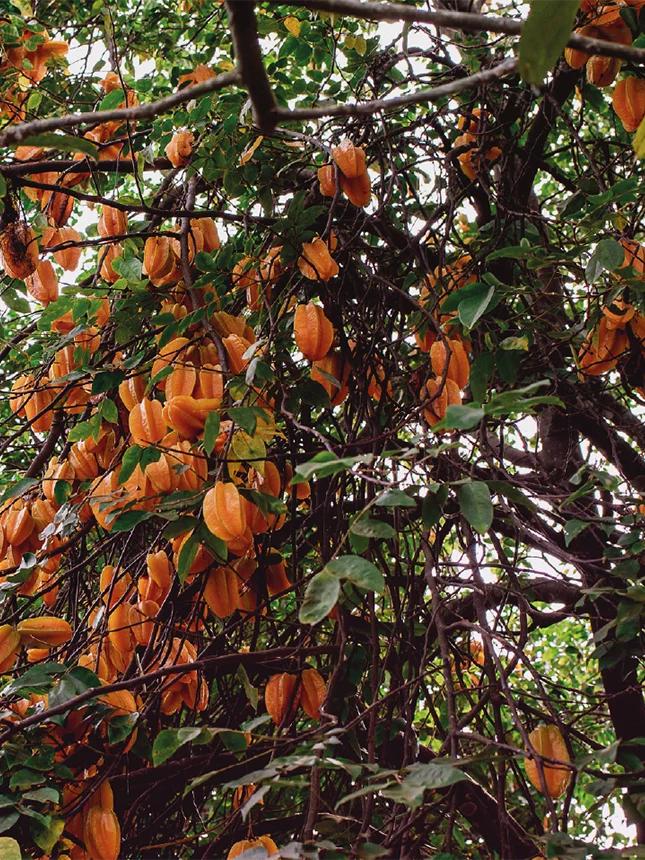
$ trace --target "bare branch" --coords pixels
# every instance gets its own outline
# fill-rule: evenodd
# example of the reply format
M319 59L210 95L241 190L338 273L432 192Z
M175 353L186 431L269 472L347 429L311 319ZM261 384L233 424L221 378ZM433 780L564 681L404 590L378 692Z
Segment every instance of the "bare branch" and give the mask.
M278 119L284 121L295 121L332 116L350 116L371 115L376 112L397 109L408 104L430 102L485 84L516 71L518 63L517 59L511 58L503 61L494 67L450 83L388 99L381 99L355 104L341 104L318 108L309 108L290 110L277 108L276 114Z

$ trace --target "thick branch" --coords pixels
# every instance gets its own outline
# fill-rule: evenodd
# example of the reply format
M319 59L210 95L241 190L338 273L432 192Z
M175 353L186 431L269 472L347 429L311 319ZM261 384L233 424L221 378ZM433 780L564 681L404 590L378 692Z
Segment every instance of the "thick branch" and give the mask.
M395 3L375 3L358 0L291 0L289 5L332 12L341 16L345 15L376 21L405 21L413 23L428 23L468 32L489 32L520 36L522 31L522 22L501 17L462 12L439 10L430 11ZM645 49L636 48L598 39L572 34L568 42L568 46L583 49L588 53L630 60L640 63L645 62ZM269 0L275 3L279 0Z
M230 27L233 38L237 64L242 82L249 94L253 112L254 123L263 134L271 134L276 126L276 103L264 65L258 37L257 25L253 3L246 0L227 0L226 5Z

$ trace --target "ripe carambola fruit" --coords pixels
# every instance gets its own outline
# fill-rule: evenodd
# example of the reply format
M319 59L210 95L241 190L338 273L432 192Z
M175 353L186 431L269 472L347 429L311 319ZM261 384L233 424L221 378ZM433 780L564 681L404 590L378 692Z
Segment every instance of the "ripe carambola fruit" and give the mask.
M0 673L3 673L12 668L17 658L21 643L20 635L10 624L5 624L0 627Z
M529 734L529 739L536 752L541 756L569 763L571 760L564 739L555 725L539 726ZM544 778L549 796L554 799L560 797L566 789L571 779L571 773L570 769L546 762L542 763ZM536 762L532 759L525 759L524 763L527 776L530 781L539 791L543 790Z
M365 171L352 179L342 176L340 180L342 189L345 194L353 205L360 208L369 204L371 197L371 181L368 172Z
M297 676L286 673L281 673L272 676L267 683L265 691L265 703L267 711L274 723L279 726L287 719L291 721L295 715L302 693L302 687Z
M301 678L302 690L300 704L307 715L312 719L320 719L320 708L325 698L327 691L327 687L321 675L314 669L307 669L302 672Z
M424 411L424 416L430 427L432 427L445 417L448 405L460 405L461 401L461 395L456 382L449 378L447 378L442 388L440 380L430 379L426 385L426 389L428 400L428 404Z
M338 275L339 271L338 265L331 256L327 245L321 238L316 238L310 243L303 243L303 254L298 260L298 266L301 273L304 277L310 280L315 280L319 279L326 282L332 278Z
M626 131L633 132L637 130L645 115L645 79L629 76L619 82L616 86L613 93L613 106Z
M460 341L447 338L444 340L437 340L432 346L430 352L431 365L434 373L439 379L443 378L447 359L448 360L447 379L453 380L457 385L459 389L465 388L468 383L470 368L469 361L463 345Z
M334 336L334 328L321 307L313 302L306 304L300 305L295 309L294 320L294 332L296 344L301 353L311 362L321 360L328 353L332 345Z
M158 442L165 436L167 428L162 416L163 406L159 401L143 398L141 402L135 404L129 416L129 427L134 443L141 445Z
M184 130L174 133L170 143L165 147L165 152L174 167L181 167L187 165L190 159L195 138L191 132Z
M83 838L87 852L93 860L118 860L120 851L121 835L118 819L113 810L98 806L94 806L89 809L84 817L83 826Z
M269 856L273 855L278 853L278 848L275 842L269 836L265 835L253 840L242 840L235 843L231 848L227 856L227 860L233 860L242 854L255 848L261 847L265 848Z
M354 179L364 173L366 169L366 163L365 152L360 148L355 146L349 138L345 138L339 146L332 147L331 152L334 160L345 177L349 179Z
M52 616L41 616L35 618L25 619L17 624L17 630L24 645L41 646L39 645L59 646L69 641L72 635L72 629L66 620Z
M247 527L244 503L237 488L233 483L226 483L218 481L205 496L203 506L204 519L209 530L217 537L225 541L233 540L243 536Z
M38 266L39 250L34 231L22 222L10 222L0 236L0 249L3 267L7 275L14 278L23 280L34 272Z
M238 599L238 575L231 566L219 566L209 572L204 589L204 599L211 610L218 618L224 618L230 615L237 609Z

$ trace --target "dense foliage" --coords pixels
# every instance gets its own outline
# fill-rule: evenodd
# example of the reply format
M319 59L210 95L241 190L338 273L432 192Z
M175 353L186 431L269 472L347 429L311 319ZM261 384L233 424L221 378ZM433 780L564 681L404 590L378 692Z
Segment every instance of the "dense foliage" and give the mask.
M534 0L531 9L514 3L401 5L315 0L282 3L134 0L2 0L0 28L1 366L5 396L0 404L0 856L110 860L122 858L307 857L637 857L645 844L644 570L645 462L645 254L640 155L645 155L645 4Z

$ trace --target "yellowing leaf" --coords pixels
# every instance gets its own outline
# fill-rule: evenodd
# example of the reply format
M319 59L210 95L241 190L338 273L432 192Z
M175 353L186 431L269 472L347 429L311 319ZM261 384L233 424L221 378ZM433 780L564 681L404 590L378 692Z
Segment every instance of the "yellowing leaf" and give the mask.
M268 444L274 437L278 431L277 430L274 417L272 415L265 420L261 417L258 417L256 429L254 436L255 439L259 439Z
M357 36L354 45L354 49L360 56L364 56L366 52L367 48L367 44L365 38L362 36Z
M641 159L645 158L645 119L641 121L641 122L634 136L633 143L633 148L637 158Z
M28 0L11 0L11 4L18 9L18 10L23 17L28 18L33 17L33 12L31 4Z
M345 39L342 47L348 50L353 50L355 46L356 41L356 37L352 35L348 35Z
M253 156L256 150L260 145L263 140L263 136L259 135L252 144L245 149L240 158L239 164L242 166L249 162Z
M285 19L283 23L286 28L295 38L299 38L299 35L301 27L301 23L296 17L290 16Z
M234 70L235 66L231 61L227 60L223 60L217 64L217 68L226 71Z
M263 441L256 437L251 437L245 432L240 430L233 436L231 448L233 452L239 460L250 462L257 468L257 464L266 458L266 447Z

